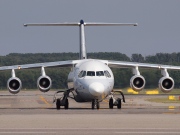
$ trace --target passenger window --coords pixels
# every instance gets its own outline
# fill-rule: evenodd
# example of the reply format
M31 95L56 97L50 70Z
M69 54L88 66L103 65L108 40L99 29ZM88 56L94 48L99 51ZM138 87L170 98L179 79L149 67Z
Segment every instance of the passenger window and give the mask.
M104 72L102 71L96 71L96 76L104 76Z
M106 70L105 69L104 73L106 77L110 78L111 77L110 73Z
M93 71L87 71L87 76L95 76L95 72Z

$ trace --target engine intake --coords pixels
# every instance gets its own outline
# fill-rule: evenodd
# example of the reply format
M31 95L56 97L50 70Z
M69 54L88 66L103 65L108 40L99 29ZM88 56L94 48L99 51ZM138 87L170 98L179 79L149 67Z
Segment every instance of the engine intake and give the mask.
M50 77L48 76L40 76L37 81L37 85L40 91L45 92L49 91L52 85L52 82Z
M174 87L174 80L170 77L162 77L159 81L159 88L162 92L167 93L171 91L172 91L172 90Z
M16 94L20 91L22 87L22 83L20 79L16 77L11 77L7 82L7 88L8 88L10 93L15 94Z
M141 91L145 86L145 80L143 76L139 75L134 75L130 80L130 85L133 90L137 91Z

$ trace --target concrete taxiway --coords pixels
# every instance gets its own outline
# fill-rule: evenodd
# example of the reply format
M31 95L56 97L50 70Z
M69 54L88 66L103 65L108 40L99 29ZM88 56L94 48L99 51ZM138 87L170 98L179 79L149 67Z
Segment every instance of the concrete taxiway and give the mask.
M47 93L42 93L38 91L22 91L17 95L12 95L6 91L0 91L0 134L11 134L15 135L24 134L70 134L77 135L106 134L127 134L131 135L148 134L148 135L153 134L180 134L180 130L179 126L180 122L180 103L170 103L166 104L162 103L154 103L146 101L145 99L153 97L164 97L164 95L154 95L150 96L144 95L126 95L126 103L122 104L122 109L108 109L108 99L100 103L101 109L97 110L91 110L91 103L77 103L71 99L69 101L69 109L67 110L62 109L58 110L55 109L55 104L52 103L54 91L51 91Z

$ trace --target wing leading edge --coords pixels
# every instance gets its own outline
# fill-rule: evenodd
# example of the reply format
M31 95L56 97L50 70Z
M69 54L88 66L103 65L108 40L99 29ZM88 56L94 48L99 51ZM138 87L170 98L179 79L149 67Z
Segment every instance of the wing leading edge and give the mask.
M34 68L49 67L71 67L71 66L80 62L82 61L80 60L70 60L68 61L64 61L50 62L41 63L27 64L19 65L5 66L0 67L0 71L4 70L17 69L30 69Z
M136 67L143 68L147 68L162 69L169 69L176 70L180 70L180 66L165 65L159 64L142 63L133 62L119 61L109 61L108 59L108 66L114 68L132 68Z

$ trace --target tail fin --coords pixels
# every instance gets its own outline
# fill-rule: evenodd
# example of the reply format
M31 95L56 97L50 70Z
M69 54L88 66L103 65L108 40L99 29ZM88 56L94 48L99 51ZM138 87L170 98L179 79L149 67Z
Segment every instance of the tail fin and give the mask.
M92 23L94 22L90 23L86 23L82 20L81 19L79 23L67 23L69 22L61 23L36 23L28 24L24 24L25 27L30 26L79 26L80 28L80 46L79 59L87 59L87 56L85 42L85 32L84 27L87 26L136 26L139 24L135 23Z

